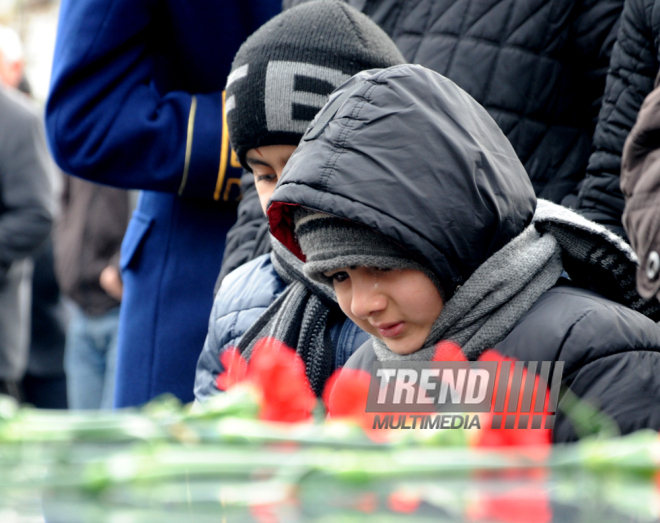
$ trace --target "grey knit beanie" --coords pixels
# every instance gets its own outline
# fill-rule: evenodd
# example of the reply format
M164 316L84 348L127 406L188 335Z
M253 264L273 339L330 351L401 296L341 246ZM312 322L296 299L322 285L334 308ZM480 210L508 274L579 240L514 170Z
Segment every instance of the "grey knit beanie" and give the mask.
M390 269L412 269L420 271L427 275L435 285L444 299L444 294L438 278L426 265L415 260L412 254L385 236L365 226L347 220L322 213L300 208L294 212L295 233L301 249L306 258L303 270L306 276L312 280L333 287L332 279L325 276L325 272L348 267L376 267Z
M227 80L225 109L231 144L244 168L249 169L244 159L248 150L267 145L297 145L311 120L323 106L332 91L356 73L367 69L386 68L406 61L388 35L366 16L343 2L336 0L318 0L303 4L283 12L264 25L245 41L234 58L231 72Z

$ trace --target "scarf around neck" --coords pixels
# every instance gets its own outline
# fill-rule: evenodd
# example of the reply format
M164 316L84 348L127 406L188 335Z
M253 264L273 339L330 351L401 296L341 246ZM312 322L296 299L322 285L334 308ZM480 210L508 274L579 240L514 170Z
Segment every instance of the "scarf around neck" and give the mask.
M238 344L238 349L248 361L256 342L265 337L272 337L295 349L305 363L306 373L313 391L319 397L322 393L325 383L332 373L335 365L335 353L330 334L330 319L333 314L341 313L333 293L329 288L307 278L302 271L303 262L294 255L281 243L271 235L271 260L277 273L288 284L284 291L243 335Z
M586 219L571 210L540 198L531 224L519 235L485 261L455 293L445 305L421 350L408 355L399 355L390 351L380 339L372 337L375 354L380 361L430 360L435 352L435 344L442 340L451 340L460 345L468 358L474 360L486 350L493 347L509 334L517 322L532 306L542 294L554 286L564 270L576 284L590 287L597 292L656 320L660 314L660 303L656 300L643 300L635 290L635 277L637 258L629 245L620 238L600 225Z

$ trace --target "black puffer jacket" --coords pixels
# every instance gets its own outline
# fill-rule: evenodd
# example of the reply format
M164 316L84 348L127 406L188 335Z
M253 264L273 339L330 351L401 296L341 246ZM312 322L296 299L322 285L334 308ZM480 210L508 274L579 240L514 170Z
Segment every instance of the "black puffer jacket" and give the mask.
M613 51L602 105L594 137L594 152L589 160L587 174L579 193L577 207L583 215L604 225L626 238L621 219L625 202L620 186L621 157L624 143L634 124L644 99L652 90L659 66L660 38L660 2L653 0L626 0L621 18L618 35Z
M392 38L408 61L428 67L452 80L466 91L488 111L504 132L528 172L537 196L559 203L584 177L610 56L624 0L373 0L348 0L349 4L359 8L377 22ZM307 0L284 0L284 8Z
M408 61L426 66L453 80L485 107L507 136L530 176L537 196L559 203L584 177L611 49L623 0L427 0L347 0L350 4L371 17L390 35ZM239 218L231 233L233 242L226 247L223 274L249 260L261 219L257 200L249 196L253 188L248 188L245 200L240 204ZM284 10L308 0L283 0ZM267 242L258 252L268 248Z
M301 257L291 226L292 211L298 206L324 212L368 226L401 245L437 274L448 298L481 264L529 225L537 202L526 174L508 141L485 111L453 83L419 66L399 66L373 74L366 71L352 78L334 94L289 161L272 198L268 213L273 234ZM579 396L589 400L618 423L623 433L645 427L660 428L660 328L650 319L600 295L564 282L547 292L520 318L504 340L495 347L503 354L525 361L565 361L563 383ZM576 437L572 427L560 414L554 433L556 441L568 441ZM370 345L364 345L346 365L369 361Z
M657 374L660 369L660 329L647 317L590 291L574 286L567 280L561 279L556 287L545 293L525 315L506 338L493 348L501 354L522 361L564 361L563 384L579 397L616 422L622 435L644 428L660 429L660 413L658 409L660 380ZM553 434L554 442L568 442L578 439L578 433L566 414L570 399L564 396L559 403ZM376 356L370 343L359 348L345 366L371 372Z

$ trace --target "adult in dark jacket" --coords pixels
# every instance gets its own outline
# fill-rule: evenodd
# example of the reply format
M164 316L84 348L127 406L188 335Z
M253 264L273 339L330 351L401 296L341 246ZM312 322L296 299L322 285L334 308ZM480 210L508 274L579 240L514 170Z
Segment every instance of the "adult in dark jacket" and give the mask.
M625 232L621 222L625 203L620 187L621 157L625 141L633 126L645 98L652 90L659 66L660 4L654 0L626 0L621 17L618 33L612 54L602 106L593 140L594 151L589 160L587 175L580 189L576 206L581 214L604 225L625 238Z
M38 408L51 409L64 409L68 408L64 362L64 357L66 338L67 312L54 269L54 252L52 233L37 252L33 255L34 267L32 284L30 350L26 371L21 384L24 401Z
M537 196L558 203L575 191L578 182L584 178L613 42L623 0L491 0L476 2L469 0L347 0L349 4L371 17L390 35L408 62L424 65L453 80L485 107L507 136L528 172ZM252 188L246 185L244 199L240 204L237 224L230 230L221 277L267 247L264 242L266 227L260 217ZM284 0L284 9L309 0Z
M22 380L21 387L24 401L38 408L66 408L66 384L63 364L66 316L63 302L54 272L52 233L47 238L32 256L33 265L30 328L29 353L27 368ZM8 27L0 26L0 83L12 89L16 89L31 99L31 88L24 73L25 63L22 43L17 32ZM51 180L55 194L58 184L56 180Z
M451 81L421 66L405 65L357 74L334 93L290 160L271 199L268 214L273 235L300 257L305 257L304 273L313 280L333 286L342 310L373 337L350 358L346 366L370 369L373 360L430 360L438 340L456 340L471 360L490 347L523 361L564 361L563 385L613 418L624 434L645 427L660 428L660 330L653 320L660 314L660 303L641 299L634 289L635 257L630 247L609 231L563 207L536 198L525 169L496 123L478 103ZM414 273L428 282L426 291L407 305L412 311L421 300L431 304L416 314L438 313L417 323L391 292L391 282ZM576 434L562 411L562 398L554 432L555 441L570 441Z
M73 409L108 409L112 407L115 375L117 339L121 296L121 282L118 289L105 290L102 277L112 274L119 278L118 267L119 251L129 220L129 196L128 191L94 183L66 175L62 197L62 211L58 221L55 240L56 258L56 269L61 289L72 301L72 312L67 331L65 358L69 407Z
M225 234L235 221L240 170L232 166L227 132L223 124L223 90L234 54L245 38L280 10L280 0L235 0L194 5L170 0L158 3L145 0L65 0L61 7L46 122L51 151L64 172L110 185L143 190L121 248L124 292L120 323L115 404L119 406L139 405L164 392L172 393L184 401L191 401L196 361L206 333L214 283L222 260Z
M637 287L641 296L648 298L659 295L660 287L660 88L656 87L647 97L642 106L635 124L627 138L623 150L621 176L621 188L626 200L623 216L623 224L633 247L640 259L640 266L637 272Z
M22 94L0 86L0 306L0 393L18 394L17 384L22 379L28 361L30 320L30 302L33 261L26 259L38 249L51 231L53 203L50 171L52 167L49 158L40 117Z
M334 89L356 72L403 63L404 59L390 38L370 19L338 0L318 0L282 13L263 26L242 45L234 60L227 87L227 120L233 148L242 164L253 173L260 203L259 210L265 222L266 204L285 165L312 119ZM305 278L299 261L275 241L272 253L261 256L232 272L223 282L216 296L209 323L209 332L198 362L195 389L196 398L201 401L217 393L216 379L223 369L219 357L228 346L237 345L247 357L256 341L265 336L274 336L296 349L303 359L314 391L320 394L327 379L366 340L366 335L342 314L328 290ZM271 238L266 228L265 233L270 245Z

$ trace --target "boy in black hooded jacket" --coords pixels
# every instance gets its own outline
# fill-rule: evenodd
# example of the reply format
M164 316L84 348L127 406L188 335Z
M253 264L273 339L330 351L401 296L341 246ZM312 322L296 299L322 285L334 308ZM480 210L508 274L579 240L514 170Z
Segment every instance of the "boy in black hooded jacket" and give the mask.
M390 38L367 17L340 1L321 0L307 3L279 15L259 29L242 45L233 62L226 89L226 119L233 148L239 161L253 176L265 220L265 206L276 185L279 175L309 124L332 91L358 71L404 63L403 58ZM283 247L274 243L273 252L261 256L237 269L225 278L216 296L209 323L209 332L198 362L195 386L195 396L201 402L218 393L216 378L224 371L218 356L228 347L237 346L248 358L255 343L263 336L274 336L296 349L305 362L314 391L320 394L327 379L366 339L366 335L342 314L328 289L307 280L302 273L302 264Z
M337 90L312 124L283 172L268 209L271 232L305 262L304 271L309 278L332 287L344 313L373 336L347 361L347 367L369 369L375 360L430 360L437 342L448 339L457 342L471 360L490 348L522 361L564 361L563 385L615 420L623 434L645 427L660 428L660 330L655 324L660 311L658 301L643 301L635 291L636 257L628 245L610 232L564 208L536 198L531 183L511 145L487 112L455 83L421 66L404 65L358 74ZM561 399L553 437L556 442L576 439L575 429L564 415Z

